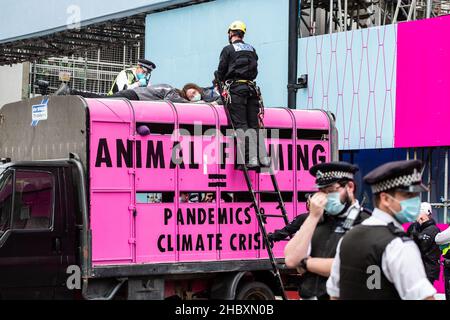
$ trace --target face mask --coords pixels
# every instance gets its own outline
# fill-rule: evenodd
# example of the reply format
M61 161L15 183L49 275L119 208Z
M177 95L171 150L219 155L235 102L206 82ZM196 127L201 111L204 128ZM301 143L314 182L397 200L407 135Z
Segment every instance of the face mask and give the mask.
M145 74L141 73L137 73L139 74L136 74L136 76L138 80L145 79Z
M392 209L391 210L394 214L395 218L401 223L403 223L412 222L416 220L420 213L420 210L421 200L419 196L412 198L401 201L399 201L396 199L392 197L395 201L399 202L401 206L401 210L399 211L400 212L394 213Z
M342 211L346 205L342 203L340 199L340 193L338 192L332 192L334 193L329 193L327 196L327 203L325 207L325 211L330 215L337 215L342 212Z
M193 102L197 102L201 100L201 95L202 94L198 93L196 94L195 94L193 98L190 100Z

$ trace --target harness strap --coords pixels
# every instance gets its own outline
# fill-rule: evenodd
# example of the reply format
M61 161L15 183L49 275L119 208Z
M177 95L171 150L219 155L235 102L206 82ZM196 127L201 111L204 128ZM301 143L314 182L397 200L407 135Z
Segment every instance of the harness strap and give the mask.
M231 100L230 87L235 83L243 83L247 84L252 87L255 91L257 95L259 103L259 107L258 118L259 128L262 129L264 128L264 104L260 88L254 81L246 80L226 80L224 84L223 92L222 95L227 102L231 104Z

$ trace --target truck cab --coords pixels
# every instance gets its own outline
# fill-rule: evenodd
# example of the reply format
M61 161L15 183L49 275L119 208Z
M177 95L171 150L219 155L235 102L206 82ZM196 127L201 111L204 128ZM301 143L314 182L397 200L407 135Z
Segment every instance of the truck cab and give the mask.
M81 225L79 208L75 184L74 166L67 161L47 161L43 162L3 163L0 167L0 299L18 299L22 298L33 299L57 299L72 298L79 294L76 290L69 290L66 285L67 275L66 271L70 265L79 265L78 257L79 243L77 228Z

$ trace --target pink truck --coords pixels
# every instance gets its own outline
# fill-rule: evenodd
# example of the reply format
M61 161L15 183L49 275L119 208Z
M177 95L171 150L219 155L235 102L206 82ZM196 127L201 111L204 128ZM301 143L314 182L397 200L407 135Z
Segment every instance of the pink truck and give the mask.
M5 105L0 110L0 242L0 298L164 299L168 298L251 299L272 299L279 293L254 211L250 207L250 196L242 172L234 168L234 143L223 107L204 104L174 104L166 101L144 102L108 99L85 99L75 96L38 98ZM332 115L320 110L292 110L284 108L268 108L265 113L266 143L290 220L305 210L305 195L314 191L314 182L307 170L314 164L337 159L337 136ZM277 204L269 191L273 191L269 175L251 170L250 176L261 208L267 213L274 211ZM269 232L284 226L282 219L269 219L266 227ZM273 253L282 263L284 243L275 243ZM295 288L296 277L283 272L286 287ZM137 134L139 126L147 126L148 134Z

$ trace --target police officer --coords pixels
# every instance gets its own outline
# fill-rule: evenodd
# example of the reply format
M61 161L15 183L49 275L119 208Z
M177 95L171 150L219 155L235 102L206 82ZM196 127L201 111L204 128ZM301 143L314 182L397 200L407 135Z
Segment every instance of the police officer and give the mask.
M420 208L420 213L415 222L410 225L407 231L407 235L411 237L416 243L421 253L422 259L427 277L432 284L439 279L440 273L440 262L441 252L438 245L435 242L435 237L440 231L432 217L432 209L430 203L426 202L422 202Z
M421 182L421 174L422 164L419 160L389 162L375 169L364 177L364 181L371 186L375 208L371 217L348 232L338 246L336 256L333 263L331 275L327 283L327 291L332 298L347 299L361 299L365 300L378 299L388 300L395 299L420 300L425 299L432 299L436 291L427 278L418 247L412 239L406 236L401 224L414 221L419 214L421 201L419 196L420 192L428 190Z
M149 83L152 71L157 67L153 62L145 59L139 59L136 67L128 68L120 72L113 83L108 95L113 95L113 94L123 90L130 90L139 87L145 87L149 85Z
M228 39L230 44L224 47L220 55L220 59L217 74L220 81L225 84L231 98L231 103L228 105L230 116L238 135L238 145L245 159L238 158L239 168L246 164L249 169L256 168L260 165L266 166L269 164L265 152L264 143L258 144L259 137L258 130L259 126L258 115L260 111L260 106L258 94L254 81L258 74L258 56L255 50L251 45L244 42L243 39L246 32L246 25L241 21L235 21L228 27ZM245 147L245 137L249 138L249 147ZM258 158L257 146L259 145L261 155Z
M302 274L299 292L301 299L328 299L326 288L326 282L330 272L337 245L342 236L354 225L369 217L369 213L361 208L358 201L355 197L356 186L354 176L358 169L355 165L344 162L331 162L314 165L310 170L311 175L315 176L316 187L320 190L310 198L309 214L301 215L300 228L292 239L287 244L285 250L285 263L288 268L296 268Z

